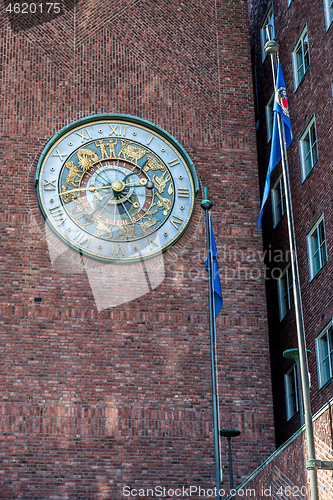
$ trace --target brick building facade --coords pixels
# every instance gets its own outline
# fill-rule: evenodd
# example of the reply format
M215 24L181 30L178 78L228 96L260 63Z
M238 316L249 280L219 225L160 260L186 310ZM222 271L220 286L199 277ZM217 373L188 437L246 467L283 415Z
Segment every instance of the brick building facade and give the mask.
M123 487L140 488L193 486L214 487L211 386L203 213L200 207L203 186L207 185L214 205L212 214L220 260L224 307L217 321L217 338L221 426L242 431L233 448L235 483L239 483L274 450L274 436L267 320L261 242L256 228L259 200L247 10L246 0L191 2L156 0L88 1L63 0L46 11L33 1L16 8L7 0L1 5L1 77L0 150L3 189L1 219L2 251L1 330L1 453L0 498L42 499L55 498L124 499ZM87 259L66 248L62 254L47 231L38 203L34 183L38 161L47 142L62 128L75 120L102 113L119 113L139 117L157 124L181 143L193 161L201 184L195 211L185 235L163 256L164 280L146 294L113 307L97 307L92 276L108 272L105 266L92 273ZM227 465L227 443L222 442L223 466ZM120 292L131 294L126 278Z
M333 12L329 1L305 2L298 0L284 0L264 1L249 0L249 11L255 97L257 137L260 180L262 191L265 180L271 145L273 90L271 63L270 58L264 54L265 26L268 22L274 25L275 37L280 47L280 59L287 88L293 137L292 143L288 150L288 157L302 299L307 346L312 352L308 359L311 378L311 397L312 413L318 412L332 396L332 261L331 257L332 235L332 117L333 106L332 91L333 69L330 55L333 48L332 28ZM295 361L284 357L283 352L297 347L297 342L292 292L291 271L288 265L288 233L284 199L281 182L281 165L273 171L271 182L271 195L266 205L262 228L267 267L277 268L276 280L267 280L267 297L271 352L273 391L277 445L282 445L300 426L300 389L295 380ZM332 449L332 435L327 445Z
M286 499L291 497L298 498L310 498L310 488L308 474L304 467L307 456L307 450L305 432L303 427L290 438L244 481L227 499L253 498L257 500L282 498ZM317 459L325 461L332 461L333 457L331 429L332 413L332 399L320 409L320 411L313 415L316 455ZM332 473L328 470L318 470L318 494L320 500L328 500L332 499L333 488Z

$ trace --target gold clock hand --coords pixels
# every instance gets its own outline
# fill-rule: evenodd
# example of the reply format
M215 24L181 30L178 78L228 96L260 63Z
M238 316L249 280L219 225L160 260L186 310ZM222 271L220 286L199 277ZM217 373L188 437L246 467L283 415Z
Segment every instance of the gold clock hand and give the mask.
M83 191L88 191L93 192L97 190L95 189L100 189L102 188L98 188L91 186L88 188L77 188L69 190L64 191L56 195L54 195L54 197L63 196L61 195L69 194L74 192ZM112 186L107 186L110 187Z
M61 196L67 194L74 193L72 192L85 191L94 192L97 190L109 189L113 187L112 183L111 185L102 186L98 187L94 186L91 186L87 188L77 188L69 190L64 191L56 195L54 195L54 197ZM145 185L143 184L135 184L131 183L129 184L124 184L124 187L145 187Z

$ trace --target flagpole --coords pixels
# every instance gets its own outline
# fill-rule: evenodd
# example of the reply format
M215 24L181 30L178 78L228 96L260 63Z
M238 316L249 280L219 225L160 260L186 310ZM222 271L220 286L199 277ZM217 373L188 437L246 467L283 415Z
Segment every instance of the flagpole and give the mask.
M281 121L280 113L276 113L277 115L279 136L281 151L281 158L285 192L289 239L291 258L291 264L293 283L293 288L299 355L299 361L301 376L304 413L305 432L307 445L308 457L306 464L307 468L310 462L315 463L316 460L312 417L311 413L310 396L309 375L307 359L306 345L303 316L298 266L297 259L296 240L295 235L291 195L289 173L286 149L284 127ZM271 56L274 88L276 92L276 80L275 76L277 71L278 51L279 47L277 42L272 39L272 28L269 24L267 27L268 41L265 45L265 52ZM317 472L316 468L309 468L309 474L311 497L312 500L318 500L318 485Z
M221 500L220 494L221 484L220 448L219 443L219 429L218 406L216 387L215 355L215 320L213 306L212 270L210 231L209 218L209 211L212 207L212 203L208 198L208 188L204 187L204 199L201 203L201 208L205 210L206 224L207 250L208 275L209 285L209 311L210 333L211 373L212 371L212 391L213 413L214 435L215 474L216 482L216 499Z

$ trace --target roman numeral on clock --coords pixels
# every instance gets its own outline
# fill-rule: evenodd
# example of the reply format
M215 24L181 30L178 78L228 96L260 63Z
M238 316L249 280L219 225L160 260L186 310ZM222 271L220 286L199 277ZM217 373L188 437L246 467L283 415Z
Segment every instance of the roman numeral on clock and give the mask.
M64 214L59 205L49 209L49 210L53 217L55 221L59 221L58 227L62 225L63 223L67 218Z
M77 243L81 245L85 244L86 242L86 248L89 248L89 244L90 238L85 235L87 234L80 232L72 239Z
M56 185L55 187L56 179L48 181L47 179L44 179L44 190L51 191L52 189L52 191L56 190Z
M178 193L177 193L179 198L189 198L189 188L178 188Z
M111 253L112 257L114 255L118 256L121 253L122 256L125 256L125 253L123 248L121 244L119 244L115 253L114 254L115 246L116 245L112 244L112 249Z
M57 150L56 148L56 153L53 153L52 156L57 157L59 157L61 161L63 161L62 157L64 156L65 158L67 155L67 153L63 154L65 153L60 153L58 148Z
M81 137L81 144L82 142L83 144L84 140L89 140L89 138L91 139L92 137L88 128L86 128L86 129L80 132L75 133ZM88 136L87 138L85 135L86 133Z
M181 224L183 221L183 219L175 215L173 215L174 219L169 219L171 220L170 221L177 230L178 230L181 225ZM178 220L173 220L176 219Z
M179 161L176 159L173 160L169 162L168 161L168 165L171 167L173 167L178 164L179 164Z
M110 136L114 134L116 136L124 136L125 138L126 132L126 126L119 125L119 131L118 129L118 125L114 125L110 124L111 131L109 134Z

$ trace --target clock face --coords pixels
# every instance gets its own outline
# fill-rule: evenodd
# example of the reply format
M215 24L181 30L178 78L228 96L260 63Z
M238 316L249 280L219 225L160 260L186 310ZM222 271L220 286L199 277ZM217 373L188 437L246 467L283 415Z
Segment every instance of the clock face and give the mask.
M70 246L91 257L109 261L129 261L150 257L168 248L184 233L193 212L198 182L192 162L181 146L165 131L142 119L121 115L101 115L87 118L71 124L54 137L46 147L39 162L36 177L39 206L47 222L55 233Z

